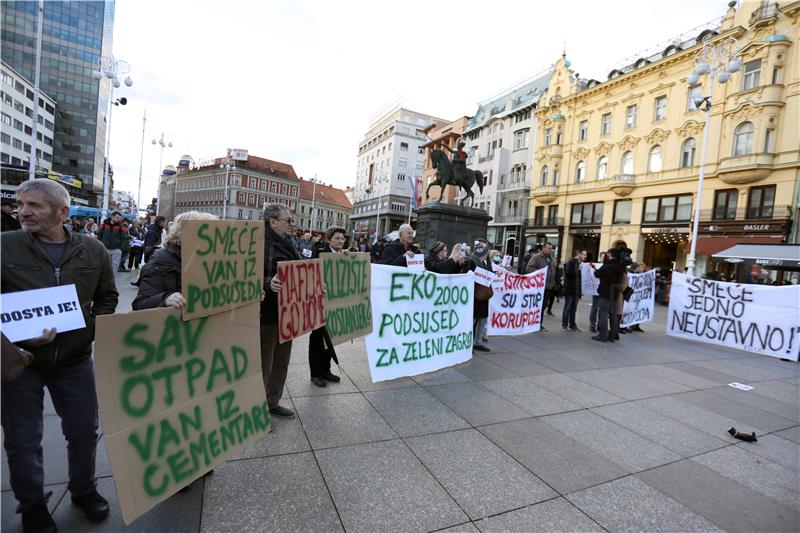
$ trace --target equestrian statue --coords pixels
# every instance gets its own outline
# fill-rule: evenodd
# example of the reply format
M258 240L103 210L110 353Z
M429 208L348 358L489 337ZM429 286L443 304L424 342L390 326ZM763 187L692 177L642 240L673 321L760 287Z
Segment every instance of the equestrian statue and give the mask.
M467 168L466 163L467 156L463 149L465 145L464 141L459 141L455 150L446 145L442 145L453 154L452 162L442 150L438 149L431 150L430 158L433 166L436 170L436 179L426 187L426 199L429 199L429 191L432 186L436 185L441 188L439 203L441 203L446 186L451 185L465 190L466 194L463 198L459 198L458 206L462 206L465 199L470 198L470 208L474 202L473 185L477 182L480 192L483 193L484 178L481 172Z

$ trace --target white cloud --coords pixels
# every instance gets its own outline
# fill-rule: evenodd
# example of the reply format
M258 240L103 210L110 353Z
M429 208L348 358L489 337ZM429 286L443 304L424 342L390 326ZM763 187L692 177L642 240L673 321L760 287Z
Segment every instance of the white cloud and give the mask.
M114 109L111 160L115 167L117 188L137 193L143 108L148 115L143 164L142 202L154 196L159 153L149 142L163 131L175 147L165 151L165 163L175 163L184 152L198 159L223 155L227 147L245 148L256 155L292 164L299 175L318 177L342 188L354 182L357 145L375 112L401 95L406 108L449 119L474 113L477 103L548 67L561 55L564 43L573 67L583 76L602 80L618 61L725 13L724 1L681 1L527 2L504 0L489 2L438 2L411 0L402 2L218 1L117 1L113 55L130 63L135 86L115 93L130 99L127 107Z

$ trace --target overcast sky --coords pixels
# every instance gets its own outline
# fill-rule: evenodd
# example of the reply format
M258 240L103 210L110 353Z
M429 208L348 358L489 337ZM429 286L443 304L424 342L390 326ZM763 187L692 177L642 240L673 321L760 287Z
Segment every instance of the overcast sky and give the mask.
M479 103L544 70L560 56L565 43L568 58L579 75L605 81L608 72L621 61L724 14L727 8L723 0L559 1L371 1L117 0L113 50L115 57L130 62L134 87L117 89L114 97L127 96L129 105L113 110L110 159L115 168L115 188L137 194L143 111L147 108L142 187L142 204L155 195L160 152L149 142L163 132L175 147L164 150L164 164L174 164L183 153L198 159L223 156L228 147L248 149L251 154L292 164L299 176L317 177L340 188L354 183L357 146L378 110L398 101L407 108L451 120L474 113Z

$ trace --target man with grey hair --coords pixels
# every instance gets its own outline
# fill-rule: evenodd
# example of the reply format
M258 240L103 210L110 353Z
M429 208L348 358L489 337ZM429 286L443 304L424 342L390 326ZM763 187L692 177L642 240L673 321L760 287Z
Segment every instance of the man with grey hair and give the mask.
M278 316L278 294L281 289L281 281L277 274L277 264L281 261L299 260L300 256L291 239L293 221L291 211L284 205L275 203L266 205L264 209L265 231L265 245L264 276L263 285L267 293L261 304L260 333L262 374L270 413L280 418L294 418L294 411L279 405L287 375L291 352L292 342L279 343Z
M402 224L399 229L399 236L398 240L393 242L386 247L383 252L380 259L380 263L383 264L398 266L407 266L407 256L412 257L415 255L412 249L414 234L414 230L410 224Z
M93 238L68 231L63 225L68 213L70 198L64 186L48 179L33 179L22 184L16 191L21 230L2 233L2 270L1 293L7 293L74 284L86 326L81 329L60 333L54 328L44 329L41 336L16 343L34 354L34 360L17 379L3 384L1 410L11 487L18 502L24 531L57 531L47 506L50 493L45 494L41 444L43 429L43 388L47 387L56 410L62 421L62 430L68 444L69 486L72 503L81 509L89 519L103 519L109 514L108 502L96 491L95 457L98 434L98 413L92 358L95 316L115 312L118 299L111 262L103 245Z

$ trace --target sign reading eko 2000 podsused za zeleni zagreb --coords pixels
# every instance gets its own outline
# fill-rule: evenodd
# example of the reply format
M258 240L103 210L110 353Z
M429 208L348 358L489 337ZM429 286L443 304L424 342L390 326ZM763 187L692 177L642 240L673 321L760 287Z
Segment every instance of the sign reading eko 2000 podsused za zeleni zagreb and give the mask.
M372 265L372 312L374 325L372 333L365 338L372 380L375 382L422 374L467 361L472 357L474 277L472 273L451 275L438 274L431 272L410 272L405 268L382 265Z
M261 373L259 331L259 303L253 303L230 311L187 321L181 320L180 312L170 307L97 317L95 370L102 424L124 521L128 523L269 432L270 420Z
M261 300L263 280L264 242L264 225L262 221L184 220L181 234L182 266L181 291L188 303L183 307L183 319L187 320L223 312Z

